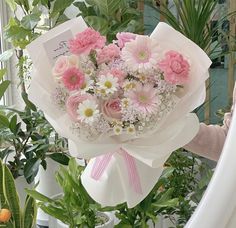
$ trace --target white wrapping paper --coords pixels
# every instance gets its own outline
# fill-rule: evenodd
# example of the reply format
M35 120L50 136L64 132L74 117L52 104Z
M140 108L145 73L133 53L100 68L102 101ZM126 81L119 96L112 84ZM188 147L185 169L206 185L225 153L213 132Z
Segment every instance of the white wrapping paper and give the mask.
M187 224L184 228L235 228L236 226L236 174L236 149L235 151L236 145L235 137L236 133L236 112L234 112L223 150L220 158L217 164L214 174L208 187L201 201L196 210Z
M163 164L173 151L186 144L197 134L199 124L197 117L193 114L188 114L204 102L205 96L205 81L208 77L208 69L211 63L210 59L207 56L198 46L165 23L159 23L151 36L157 40L162 47L167 50L175 50L187 57L190 64L190 80L183 90L178 96L178 102L174 110L161 120L156 127L155 131L149 133L138 138L129 138L125 135L120 137L116 136L105 135L97 141L89 142L83 141L71 131L71 120L65 111L59 110L57 106L52 103L51 96L56 86L51 73L52 67L47 57L46 51L43 47L44 43L70 28L73 35L84 30L86 26L82 18L78 18L57 27L39 38L29 45L27 49L33 61L34 67L33 77L29 93L29 99L44 111L48 120L59 133L70 140L69 150L73 156L87 158L93 158L100 155L116 151L117 149L122 148L135 159L142 189L142 194L135 193L128 182L127 171L123 158L118 154L114 154L104 173L99 180L94 180L91 176L91 170L94 163L94 158L90 161L82 176L82 182L89 194L98 202L104 205L113 205L127 201L129 207L132 207L139 203L151 190L160 176L163 168Z

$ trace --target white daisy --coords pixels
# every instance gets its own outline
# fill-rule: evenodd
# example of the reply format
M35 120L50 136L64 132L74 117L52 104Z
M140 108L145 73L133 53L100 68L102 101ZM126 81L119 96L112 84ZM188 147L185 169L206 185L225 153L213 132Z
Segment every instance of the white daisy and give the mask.
M132 135L135 134L135 126L132 124L128 126L126 130L127 130L127 133Z
M87 75L85 75L85 79L83 84L81 88L81 93L83 94L88 91L88 90L93 89L93 80L91 80L91 78Z
M78 108L79 120L88 124L92 124L99 116L99 110L96 108L98 107L97 103L93 100L89 100L87 99L80 104Z
M113 129L113 130L116 135L120 135L122 132L122 127L119 125L115 125Z
M101 75L97 84L98 85L100 89L104 89L106 94L111 94L117 91L119 85L118 82L118 78L117 78L110 74L106 74L108 75Z

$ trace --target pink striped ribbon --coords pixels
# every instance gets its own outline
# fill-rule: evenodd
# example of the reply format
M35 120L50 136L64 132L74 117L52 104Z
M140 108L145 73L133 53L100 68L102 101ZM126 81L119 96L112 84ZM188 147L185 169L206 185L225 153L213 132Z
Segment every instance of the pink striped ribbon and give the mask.
M125 149L120 148L120 149L118 152L124 159L126 165L129 178L129 181L131 186L137 194L142 194L142 189L140 179L136 165L135 159L124 150ZM93 179L98 180L100 179L110 162L112 157L115 152L111 153L108 153L104 155L97 157L96 156L95 162L92 169L91 176Z

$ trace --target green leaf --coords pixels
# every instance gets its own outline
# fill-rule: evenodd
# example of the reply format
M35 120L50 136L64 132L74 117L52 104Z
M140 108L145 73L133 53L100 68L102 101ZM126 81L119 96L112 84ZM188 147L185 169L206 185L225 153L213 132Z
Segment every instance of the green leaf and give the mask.
M13 219L15 226L15 228L21 228L21 214L20 209L19 198L18 194L16 190L14 179L10 171L6 165L4 165L4 193L6 197L10 210L12 214Z
M5 194L4 195L4 190L3 186L5 186L1 183L4 183L4 179L2 178L4 178L3 173L3 165L1 159L0 162L0 184L1 182L0 187L0 203L1 205L5 205L6 201Z
M4 94L9 86L11 82L8 80L3 81L0 85L0 101L1 99L4 95Z
M40 163L41 163L41 160L37 158L31 158L33 159L29 159L26 163L24 167L24 175L26 179L28 179L32 177L35 177L38 171Z
M13 134L16 134L16 129L17 121L17 117L15 114L11 119L9 126L10 129Z
M2 80L3 76L6 74L7 70L5 69L0 69L0 80Z
M24 27L26 29L31 30L36 27L38 23L40 20L40 14L38 13L34 14L31 14L27 15L22 18L21 23L22 27Z
M47 156L49 157L55 161L59 163L64 165L68 165L69 161L69 157L65 154L63 153L54 153Z
M15 11L17 7L17 6L14 0L5 0L5 1L8 5L12 11Z
M9 127L9 123L8 119L5 115L1 114L0 115L0 124L3 125L3 126L8 128Z
M27 107L34 111L37 111L37 109L35 105L28 99L28 94L24 92L22 92L22 97Z
M108 32L108 21L105 19L101 17L97 16L86 16L88 17L84 18L87 23L93 28L97 31L99 31L102 35L106 35Z
M99 9L101 14L102 14L108 18L114 15L119 8L121 1L122 0L94 0L94 1Z
M14 50L12 49L11 49L4 51L0 56L0 62L4 62L9 60L13 55L14 54Z
M56 0L53 7L53 10L50 16L53 18L54 17L58 14L65 11L65 9L71 5L74 1L75 0Z
M46 196L40 193L35 190L27 189L25 189L26 193L30 196L34 198L36 200L43 202L50 203L54 202L53 200Z
M35 226L36 216L37 212L36 203L35 199L29 196L27 196L24 209L23 217L23 221L22 223L24 228L31 228Z

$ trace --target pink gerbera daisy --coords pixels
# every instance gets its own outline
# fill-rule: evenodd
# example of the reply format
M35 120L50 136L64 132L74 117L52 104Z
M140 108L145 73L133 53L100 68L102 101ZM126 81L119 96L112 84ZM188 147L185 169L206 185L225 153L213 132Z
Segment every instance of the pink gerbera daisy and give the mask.
M77 34L75 39L71 39L69 42L69 46L70 50L71 53L79 55L80 54L89 54L92 49L95 49L104 47L106 40L107 39L98 32L90 28L88 28L82 32Z
M141 113L142 114L151 114L156 111L156 107L157 108L159 104L159 100L157 96L155 88L153 88L153 86L149 84L143 85L139 83L135 88L135 89L130 92L129 91L128 97L132 102L133 105L135 109L139 110Z
M129 68L133 69L135 71L144 72L142 71L148 70L154 67L156 68L157 61L159 57L160 52L159 50L159 46L156 42L156 41L147 36L137 36L136 39L131 41L127 43L126 44L122 50L122 55L121 53L122 58Z
M65 87L70 91L72 91L81 88L83 85L85 80L85 76L84 75L79 69L75 67L70 67L72 68L67 69L64 73L62 77L62 81Z

